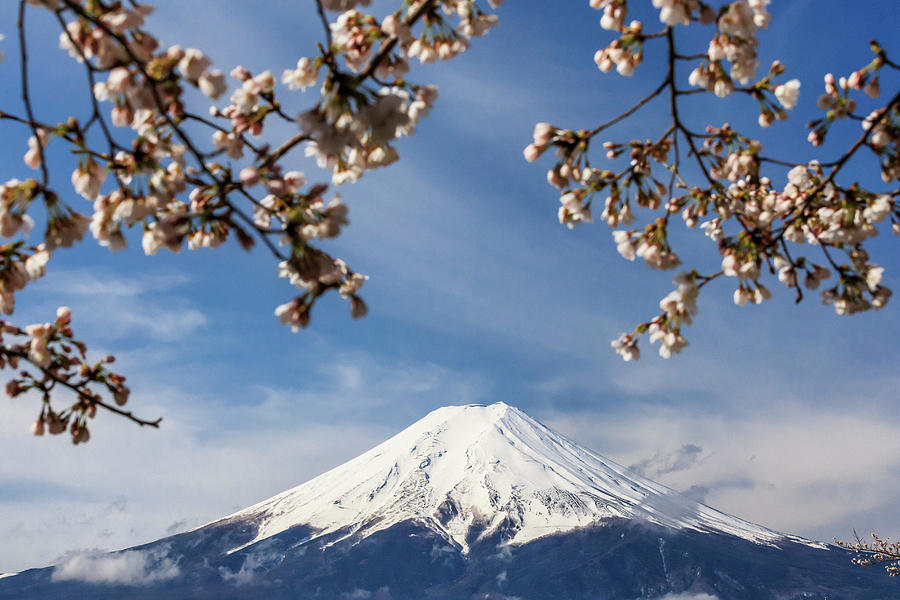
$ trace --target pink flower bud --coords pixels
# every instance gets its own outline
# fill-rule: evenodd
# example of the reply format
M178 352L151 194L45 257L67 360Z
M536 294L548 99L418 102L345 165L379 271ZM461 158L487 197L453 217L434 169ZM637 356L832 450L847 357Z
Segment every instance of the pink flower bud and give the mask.
M366 316L368 310L367 306L363 300L353 295L350 300L350 310L352 319L357 319Z
M59 418L60 417L51 411L48 415L48 430L50 434L55 435L61 434L65 431L66 427L66 421Z
M66 306L62 306L57 309L57 323L61 325L68 324L71 320L71 309Z
M556 168L548 170L547 175L547 180L549 184L560 189L564 187L566 182L563 179L560 174L559 169Z
M33 169L37 169L40 167L41 163L40 151L36 148L32 148L27 151L23 157L23 160L25 164Z
M529 162L534 162L541 156L541 151L538 147L533 144L529 144L524 150L523 153L525 160Z
M178 61L184 57L185 53L184 49L179 45L173 45L168 49L166 54L167 58Z
M246 185L254 185L259 182L259 178L260 179L258 170L252 167L246 167L241 170L240 175L240 181Z
M119 127L123 127L130 126L135 116L128 106L115 106L111 112L111 120L114 126Z
M126 404L128 400L130 393L130 389L124 385L120 385L114 393L113 398L115 402L118 406L122 406Z
M536 124L533 133L534 144L540 146L548 144L552 139L554 132L553 126L548 123L542 122Z
M234 68L230 73L233 78L239 81L246 81L250 79L251 75L249 71L244 67L239 65Z
M877 98L880 93L880 89L879 80L877 76L876 76L865 86L864 91L869 97L873 98Z

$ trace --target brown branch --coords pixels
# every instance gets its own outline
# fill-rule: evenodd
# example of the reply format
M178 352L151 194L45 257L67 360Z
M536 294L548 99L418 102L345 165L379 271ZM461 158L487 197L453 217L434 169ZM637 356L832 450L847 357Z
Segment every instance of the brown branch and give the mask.
M662 82L659 87L639 101L639 102L623 113L590 131L590 136L592 137L611 126L630 116L661 93L669 83L668 78Z
M670 109L674 124L678 130L684 133L692 153L695 157L700 168L707 180L713 188L718 188L722 186L712 178L694 142L693 135L680 120L677 102L678 91L675 85L675 59L677 55L674 43L674 34L673 29L670 25L667 30L668 66L668 73L664 84L669 86L670 90Z
M131 60L140 70L151 93L159 113L163 116L169 126L184 143L203 171L211 180L224 189L230 183L220 179L213 174L207 166L203 155L195 145L190 136L180 128L164 105L155 84L156 80L147 72L145 65L133 52L126 40L112 30L104 22L94 19L95 24L107 34L118 42L126 52ZM91 18L80 5L76 4L71 0L64 0L67 6L80 15L86 18ZM263 240L276 257L283 259L282 255L265 236L260 235ZM242 212L225 197L222 198L223 203L241 216L247 218ZM248 193L241 188L242 192L249 197ZM248 219L252 224L252 219Z
M29 92L28 72L27 65L28 60L25 27L25 18L26 0L20 0L17 22L17 27L19 35L20 59L20 74L22 86L22 96L31 129L36 141L39 153L43 187L46 188L49 184L49 175L45 158L44 147L35 124L35 120Z
M38 128L52 133L78 147L78 150L70 150L70 152L76 153L87 154L101 160L115 164L114 157L111 155L96 151L82 145L68 133L60 134L56 127L40 121L36 121L32 123ZM26 125L32 125L31 121L9 113L0 111L0 120L8 120L20 123Z
M162 416L154 420L144 420L135 416L131 411L125 411L95 398L92 400L98 406L116 414L122 416L135 423L141 426L148 426L158 429L162 420Z
M196 121L218 131L225 133L235 133L233 130L223 127L214 122L207 119L197 114L185 112L184 115L184 119ZM261 149L247 139L244 135L239 133L238 135L244 144L254 152L254 153L259 154Z
M357 78L357 83L361 83L374 74L375 70L384 59L388 56L395 46L398 41L397 36L392 38L380 46L379 50L366 67ZM435 7L437 3L436 0L426 0L418 7L416 11L409 15L404 19L404 23L409 26L413 25L427 12Z
M318 15L321 21L324 30L328 48L330 53L330 51L333 43L331 31L329 22L325 14L324 8L321 0L316 0L317 9Z
M124 417L141 426L148 426L158 429L163 417L152 420L147 420L139 418L129 411L124 410L98 399L93 395L88 393L85 388L80 387L60 377L50 370L40 366L35 363L29 358L27 353L22 351L15 351L6 347L0 346L0 352L17 357L30 363L42 372L44 376L76 393L79 398L85 399L108 411Z
M826 185L833 183L836 175L841 169L860 148L867 143L868 138L878 125L885 119L892 109L900 105L900 92L899 90L885 107L882 113L872 122L870 126L856 141L847 151L844 155L832 163L833 167L827 178L820 182L811 192L807 193L807 201L800 207L800 214L804 214L809 207L809 201L814 198L828 186ZM771 243L777 243L780 238L782 238L787 228L784 226ZM833 260L831 265L835 266ZM830 256L825 255L831 260Z
M300 143L312 139L310 136L302 132L300 132L282 144L266 158L265 164L274 164L290 151L293 148Z
M841 169L857 150L863 146L867 141L869 137L876 128L889 114L891 110L900 106L900 91L898 91L885 107L883 112L872 122L869 128L865 131L842 157L835 162L835 165L829 176L820 186L822 188L833 181L836 174Z

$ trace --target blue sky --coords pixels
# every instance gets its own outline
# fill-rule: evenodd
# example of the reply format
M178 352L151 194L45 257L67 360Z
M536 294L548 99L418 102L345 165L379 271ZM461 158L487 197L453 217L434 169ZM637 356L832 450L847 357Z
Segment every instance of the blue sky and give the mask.
M623 465L638 465L647 475L725 511L773 528L820 539L848 538L854 529L900 535L900 446L896 405L896 301L878 313L839 318L813 296L800 306L774 282L775 300L758 307L734 307L730 282L709 286L684 354L665 362L648 347L640 364L625 364L609 349L609 340L655 313L658 300L671 289L671 273L657 273L621 259L604 224L569 230L556 223L557 193L544 182L548 160L529 165L520 157L536 121L583 128L605 121L656 86L655 45L632 80L597 72L591 56L610 39L585 1L507 0L500 12L501 25L455 61L415 69L411 79L440 86L438 104L413 137L398 143L401 161L340 190L350 208L351 225L329 248L371 279L362 290L371 314L355 323L336 297L320 302L310 328L294 335L271 312L293 294L269 255L235 248L144 257L135 238L130 251L112 254L90 242L54 256L45 278L20 295L16 318L21 323L44 322L60 303L72 306L75 330L98 352L114 352L133 389L132 407L145 416L164 416L161 431L140 430L105 415L95 423L91 444L73 449L66 438L30 438L36 403L6 399L0 438L0 572L50 564L65 552L126 547L195 526L289 488L361 452L441 405L504 400ZM789 121L762 132L756 125L755 103L744 98L699 101L686 115L696 127L728 121L759 137L772 155L802 159L835 155L838 138L817 153L805 142L804 122L818 115L814 105L825 71L844 76L869 61L868 40L874 36L898 56L896 3L875 0L856 12L837 1L774 1L771 29L760 34L763 66L778 57L802 83L800 103ZM201 48L225 71L238 64L279 73L312 53L321 35L309 2L268 1L264 12L254 3L195 0L189 3L161 2L148 27L164 42ZM53 22L31 11L32 76L43 81L36 108L46 121L86 112L83 77L57 45ZM19 111L14 2L0 4L2 43L0 107ZM5 125L0 145L0 179L30 176L22 161L28 132ZM665 128L665 105L653 104L608 135L610 140L652 135ZM716 262L709 242L683 235L686 262L703 268ZM874 243L888 285L896 288L896 252L889 236ZM68 183L67 155L53 156L59 187L79 203ZM852 163L847 176L870 181L878 175L871 160ZM313 180L329 178L297 152L293 164ZM311 92L290 97L297 111L314 103ZM658 23L648 2L639 12L649 29ZM845 142L858 134L857 123L843 124Z

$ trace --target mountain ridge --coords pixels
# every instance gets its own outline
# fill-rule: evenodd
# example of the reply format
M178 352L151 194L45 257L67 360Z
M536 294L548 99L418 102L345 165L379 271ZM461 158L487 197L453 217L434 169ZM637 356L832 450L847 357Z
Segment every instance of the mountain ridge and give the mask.
M850 552L769 530L709 508L636 474L544 426L518 409L502 403L440 408L361 455L309 481L202 527L118 552L73 556L59 565L0 578L0 600L159 600L172 598L202 600L663 600L890 600L899 597L896 583L877 571L852 566Z
M511 535L508 543L521 544L548 535L596 524L606 518L639 518L664 527L728 533L757 543L774 544L786 540L813 545L817 543L777 532L722 513L641 476L563 436L506 403L476 404L441 407L365 453L304 483L207 525L231 521L253 522L258 528L256 537L245 545L250 545L301 523L318 531L316 537L347 529L350 536L371 534L406 520L420 519L467 554L469 530L483 526L485 535L504 525Z

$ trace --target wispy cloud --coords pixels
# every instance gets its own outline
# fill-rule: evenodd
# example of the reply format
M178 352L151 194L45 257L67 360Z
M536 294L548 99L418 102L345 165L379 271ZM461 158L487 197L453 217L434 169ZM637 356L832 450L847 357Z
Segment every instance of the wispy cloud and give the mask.
M252 583L260 572L268 571L278 565L284 558L284 554L280 552L271 552L260 551L246 554L239 570L232 571L225 567L219 567L218 571L223 580L230 583L238 586L245 585Z
M56 273L34 284L32 292L38 295L39 301L28 305L24 318L45 319L52 314L56 305L65 304L72 308L75 325L100 337L107 343L137 334L143 338L162 341L171 341L189 334L206 325L207 317L178 291L190 282L184 274L145 274L130 276L96 270L69 270Z
M670 407L644 403L629 405L618 410L552 415L545 421L575 439L579 440L620 464L646 466L657 480L725 512L777 530L823 540L850 535L854 528L896 535L896 519L885 520L900 500L900 442L895 435L896 425L877 413L865 413L850 407L828 407L813 411L795 402L757 412L750 410L715 414L701 407ZM867 452L865 448L878 448L878 452Z
M128 551L112 554L108 554L96 551L89 551L71 554L60 564L53 569L51 581L80 581L90 583L131 585L140 586L170 580L178 576L180 572L177 561L168 556L168 548L164 547L158 549L142 551Z
M392 600L393 596L391 595L389 587L385 586L374 591L370 591L362 588L356 588L349 592L341 593L340 600Z
M629 466L629 468L651 479L656 479L664 475L693 467L700 459L703 448L694 444L687 443L674 450L661 455L659 451L655 452L653 456L642 460Z
M92 271L70 270L52 274L53 277L41 281L44 292L65 295L111 297L122 298L131 298L144 295L151 292L160 292L189 283L189 278L183 274L142 274L136 277L126 277L116 274Z
M26 404L11 405L0 424L0 450L8 459L0 463L0 481L30 482L18 492L0 500L0 539L16 539L16 544L0 545L0 570L17 570L51 564L78 539L78 547L99 547L110 550L150 541L215 519L297 485L365 451L418 419L431 407L478 401L490 384L478 375L425 362L394 362L363 353L322 347L318 356L323 366L296 387L249 387L250 393L192 396L165 385L141 397L141 412L165 417L161 430L140 430L103 414L98 416L90 444L74 448L63 438L33 438L26 433L33 406ZM82 494L53 492L58 488L82 490ZM136 372L138 380L149 376ZM31 465L42 464L36 472Z
M344 352L335 349L335 354L323 358L321 364L301 386L279 387L258 385L260 402L232 411L234 417L243 421L281 427L291 427L301 422L314 423L354 422L384 423L385 417L396 422L398 414L411 421L416 420L432 409L449 404L467 404L481 402L490 397L493 386L485 377L477 372L449 368L428 362L399 361L381 360L368 353L358 351ZM302 406L303 416L296 421L283 418Z
M672 593L659 597L655 600L718 600L717 596L712 595L705 593L693 593L687 592L685 593L680 593L676 594Z

